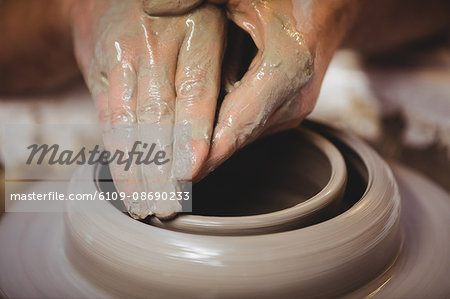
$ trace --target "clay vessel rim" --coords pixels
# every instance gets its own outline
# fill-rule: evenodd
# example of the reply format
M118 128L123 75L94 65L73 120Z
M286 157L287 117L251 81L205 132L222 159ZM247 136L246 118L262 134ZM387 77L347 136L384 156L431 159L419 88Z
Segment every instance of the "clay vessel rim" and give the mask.
M291 207L272 212L254 215L242 216L208 216L184 214L179 215L175 220L179 225L198 226L199 228L206 229L210 226L213 228L220 225L221 229L226 227L235 228L262 228L279 224L292 219L300 218L315 212L331 203L342 192L346 185L347 175L347 170L344 158L335 145L322 136L307 128L300 127L293 129L300 133L310 142L323 153L330 165L331 170L330 177L326 185L320 191L310 198Z

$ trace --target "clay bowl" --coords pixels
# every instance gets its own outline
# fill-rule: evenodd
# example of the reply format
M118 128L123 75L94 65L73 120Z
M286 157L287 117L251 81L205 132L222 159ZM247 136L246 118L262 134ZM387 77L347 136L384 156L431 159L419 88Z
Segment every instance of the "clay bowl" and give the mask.
M181 232L157 227L132 219L108 202L96 201L79 204L70 201L67 213L7 213L0 223L0 248L0 267L9 271L0 281L0 297L21 298L47 297L52 298L177 298L196 298L203 297L226 298L340 298L447 298L450 291L448 284L449 247L450 241L446 229L450 224L448 216L450 212L449 195L419 175L394 167L395 174L400 184L400 193L390 169L376 153L357 138L346 133L315 124L307 124L310 128L327 138L340 150L347 167L347 185L338 208L338 215L309 226L274 233L231 236L211 235ZM94 182L95 168L85 167L78 170L69 192L94 192L98 190ZM402 213L400 218L400 194L402 195Z
M207 297L230 298L293 298L304 297L327 298L340 296L362 288L393 267L401 249L402 241L399 222L400 216L400 199L396 183L388 166L375 152L358 139L345 133L314 126L314 131L318 132L334 143L343 156L347 167L347 184L342 201L338 204L338 214L307 226L278 232L229 235L215 235L184 232L157 227L130 218L110 203L103 201L93 201L88 204L69 202L68 211L64 216L43 214L20 222L8 223L18 234L10 241L17 245L10 247L12 253L18 248L30 250L32 254L21 254L22 259L13 275L28 273L30 283L22 284L12 283L7 294L25 295L40 294L44 297L92 297L173 298L177 297L190 298ZM74 178L91 178L91 185L81 185L75 180L69 192L94 192L98 189L92 179L95 171L92 167L81 168ZM292 142L305 134L292 131L283 136ZM384 280L372 287L363 297L384 285ZM21 236L27 225L32 228L27 238ZM7 265L11 259L0 259L0 265ZM35 246L37 238L42 246Z
M401 244L399 232L400 200L394 178L384 161L372 150L359 140L345 134L337 135L329 134L328 138L339 144L348 168L348 182L343 201L339 206L340 214L316 224L280 232L244 235L239 232L235 236L211 235L173 231L133 220L107 202L93 201L91 205L75 205L69 208L65 221L64 248L70 267L75 269L91 287L84 287L84 293L97 292L119 297L147 297L150 291L155 297L196 297L200 296L272 298L276 296L306 296L325 297L342 295L362 286L390 267L397 257ZM287 135L289 140L306 134L293 131ZM85 169L78 176L88 176Z
M169 221L161 221L155 217L147 219L151 224L162 228L191 233L214 235L245 235L271 233L298 228L320 222L336 215L346 186L347 173L344 159L336 147L322 136L305 128L300 128L259 140L238 153L193 188L193 214L180 214L176 219ZM99 184L99 190L104 185Z

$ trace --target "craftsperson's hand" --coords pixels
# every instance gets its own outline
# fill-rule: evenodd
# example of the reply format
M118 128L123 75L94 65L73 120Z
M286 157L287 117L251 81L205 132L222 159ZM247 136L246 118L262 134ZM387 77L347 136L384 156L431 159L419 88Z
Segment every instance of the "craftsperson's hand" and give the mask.
M95 101L102 123L129 125L140 124L161 124L188 123L192 125L193 139L193 171L204 163L209 148L219 89L221 64L224 49L225 15L222 10L211 4L205 4L184 15L168 17L153 17L144 12L142 1L134 0L76 0L72 12L76 58ZM119 191L130 193L137 191L150 191L135 185L140 170L146 177L148 168L141 170L135 164L128 172L118 167L113 167L112 174ZM164 217L178 211L178 207L151 207L125 201L132 217L144 218L148 215L154 214ZM105 144L110 151L121 150L128 153L137 137L127 134L107 139Z
M229 18L244 30L249 33L258 49L257 53L245 75L230 88L220 108L217 125L214 130L212 143L208 159L203 166L200 177L206 174L225 160L237 150L261 135L297 126L305 116L311 112L315 104L323 77L333 52L339 45L354 14L358 0L335 1L331 0L208 0L212 3L225 5ZM169 14L172 7L195 7L199 1L191 0L180 1L166 0L166 11L160 6L152 7L153 0L143 1L148 11L157 10L159 14Z

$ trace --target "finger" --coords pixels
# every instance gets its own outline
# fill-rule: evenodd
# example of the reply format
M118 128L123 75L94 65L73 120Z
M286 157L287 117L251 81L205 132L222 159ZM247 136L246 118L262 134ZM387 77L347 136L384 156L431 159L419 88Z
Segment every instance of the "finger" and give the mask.
M188 18L186 22L188 29L179 56L175 83L176 89L176 124L190 124L192 135L192 173L184 173L189 177L179 178L191 180L207 157L209 151L211 134L214 122L217 100L220 88L220 80L221 66L225 45L225 14L218 8L211 5L205 5L200 8ZM199 21L209 24L206 26L198 26Z
M177 15L185 14L193 9L199 5L204 1L202 0L144 0L143 5L144 11L148 14L152 16Z
M289 107L284 106L272 115L268 120L266 124L266 129L260 136L266 136L280 132L286 130L294 128L300 125L306 114L301 113L292 115L292 110L289 110Z
M166 20L158 19L158 24L150 23L143 27L145 39L144 55L140 58L140 63L138 80L137 109L138 134L141 141L150 145L155 143L159 150L163 150L168 157L173 157L172 150L172 142L173 126L175 119L175 74L178 52L183 40L184 32L178 30L184 26L183 18L171 18ZM169 163L160 166L152 165L140 165L143 177L138 189L147 192L171 192L176 191L176 182L171 181L171 172L172 158ZM171 215L182 210L179 201L160 201L146 200L148 209L159 217L166 217Z
M92 63L85 59L81 61L89 88L94 98L103 132L103 140L106 150L112 153L119 151L124 154L123 159L127 159L133 143L129 132L125 129L136 122L136 72L130 58L134 56L133 52L123 52L121 46L129 42L123 40L119 43L116 39L116 47L101 39L96 47L105 51L95 51ZM129 195L135 190L136 180L136 170L132 164L130 170L125 170L122 166L117 164L116 160L109 165L116 189ZM125 205L129 211L138 210L129 201L125 199ZM131 212L130 214L135 218L140 218L138 214ZM117 53L112 52L116 49Z
M309 82L309 84L303 87L299 93L298 100L284 103L268 120L266 124L266 129L263 134L263 136L272 134L299 126L305 117L312 112L316 102L320 88L321 77L314 76Z
M243 146L258 136L264 129L267 121L272 114L282 105L284 100L295 100L295 95L298 90L296 86L290 86L290 79L284 72L273 67L273 63L268 61L265 57L259 56L255 59L260 60L244 77L237 88L227 95L220 110L218 121L214 134L213 146L211 150L210 161L219 163L227 158L237 149Z
M129 153L132 149L135 141L137 138L135 127L136 121L136 73L131 64L119 63L112 70L109 76L109 86L107 98L103 100L107 103L107 122L104 127L104 132L103 137L106 149L112 153L119 151L123 153L123 160L129 159ZM127 168L116 160L109 165L116 189L120 192L124 192L127 195L132 195L132 193L137 191L137 182L141 179L142 175L139 168L133 163ZM131 200L132 196L124 198L124 203L131 216L138 219L146 217L150 211L143 202Z
M257 13L259 25L251 28L251 33L259 51L248 71L237 85L237 88L227 95L220 109L218 122L215 129L212 148L207 165L213 168L229 157L235 150L243 146L257 137L265 130L269 117L285 103L299 100L299 92L302 86L309 80L312 70L312 60L310 52L303 44L290 24L266 11L261 10ZM243 28L249 30L242 24Z
M179 49L183 41L184 36L184 32L180 32L179 28L184 28L184 23L180 25L182 18L169 18L163 19L161 18L154 22L149 21L146 25L142 27L144 39L142 52L145 53L139 58L138 81L137 108L137 119L138 123L149 124L173 124L175 113L175 74Z

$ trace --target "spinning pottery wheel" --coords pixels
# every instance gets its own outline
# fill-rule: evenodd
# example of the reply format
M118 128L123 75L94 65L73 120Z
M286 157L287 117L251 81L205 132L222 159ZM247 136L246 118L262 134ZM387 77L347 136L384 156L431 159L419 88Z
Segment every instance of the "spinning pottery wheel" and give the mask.
M384 298L445 298L449 296L450 253L450 198L446 193L425 179L400 166L393 166L395 177L385 162L369 147L353 136L316 124L307 124L308 129L299 129L265 138L246 149L193 189L194 215L180 215L175 221L161 222L151 219L149 224L133 220L108 202L96 201L91 205L70 205L66 214L51 214L9 213L0 221L0 266L9 274L0 281L3 294L10 297L154 297L158 298L189 297L255 297L259 298L288 297L328 297L345 296L358 298L366 296ZM96 180L98 172L107 170L87 167L80 169L76 176L92 176L91 190L106 188ZM238 200L227 200L240 182ZM274 152L281 159L263 159Z

